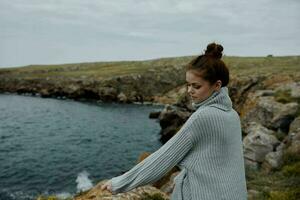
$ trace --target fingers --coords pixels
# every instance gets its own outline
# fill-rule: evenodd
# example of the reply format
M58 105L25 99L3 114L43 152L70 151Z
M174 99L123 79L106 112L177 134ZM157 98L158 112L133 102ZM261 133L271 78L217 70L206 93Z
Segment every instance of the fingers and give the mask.
M101 190L105 190L105 185L102 185L101 188Z
M101 188L102 192L104 190L108 190L109 192L113 192L111 190L111 186L109 181L108 181L102 185Z

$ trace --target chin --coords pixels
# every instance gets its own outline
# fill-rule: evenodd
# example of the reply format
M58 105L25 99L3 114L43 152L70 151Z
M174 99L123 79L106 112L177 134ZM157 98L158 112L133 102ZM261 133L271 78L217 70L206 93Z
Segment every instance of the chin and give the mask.
M195 103L200 103L202 101L200 100L192 99L192 102Z

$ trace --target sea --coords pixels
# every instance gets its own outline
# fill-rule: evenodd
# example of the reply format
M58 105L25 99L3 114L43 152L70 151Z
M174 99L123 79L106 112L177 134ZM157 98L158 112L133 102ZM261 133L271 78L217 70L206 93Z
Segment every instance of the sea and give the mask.
M79 192L88 190L99 182L119 175L131 169L137 162L138 157L144 152L154 152L162 146L159 133L160 127L157 119L149 119L149 113L162 110L163 105L126 104L85 101L77 101L65 99L44 98L26 95L8 94L0 94L0 200L30 200L35 199L40 195L55 195L62 198L71 197Z

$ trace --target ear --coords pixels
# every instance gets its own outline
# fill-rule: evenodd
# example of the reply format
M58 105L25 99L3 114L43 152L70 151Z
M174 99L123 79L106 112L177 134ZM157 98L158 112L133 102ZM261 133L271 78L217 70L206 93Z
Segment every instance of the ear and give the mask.
M221 89L222 85L222 81L221 80L217 80L215 84L216 90L219 91Z

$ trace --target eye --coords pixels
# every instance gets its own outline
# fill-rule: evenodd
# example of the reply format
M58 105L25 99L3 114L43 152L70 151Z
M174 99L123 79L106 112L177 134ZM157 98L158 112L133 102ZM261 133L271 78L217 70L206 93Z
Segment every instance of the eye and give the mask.
M198 85L197 85L193 87L196 89L200 89L202 87Z

